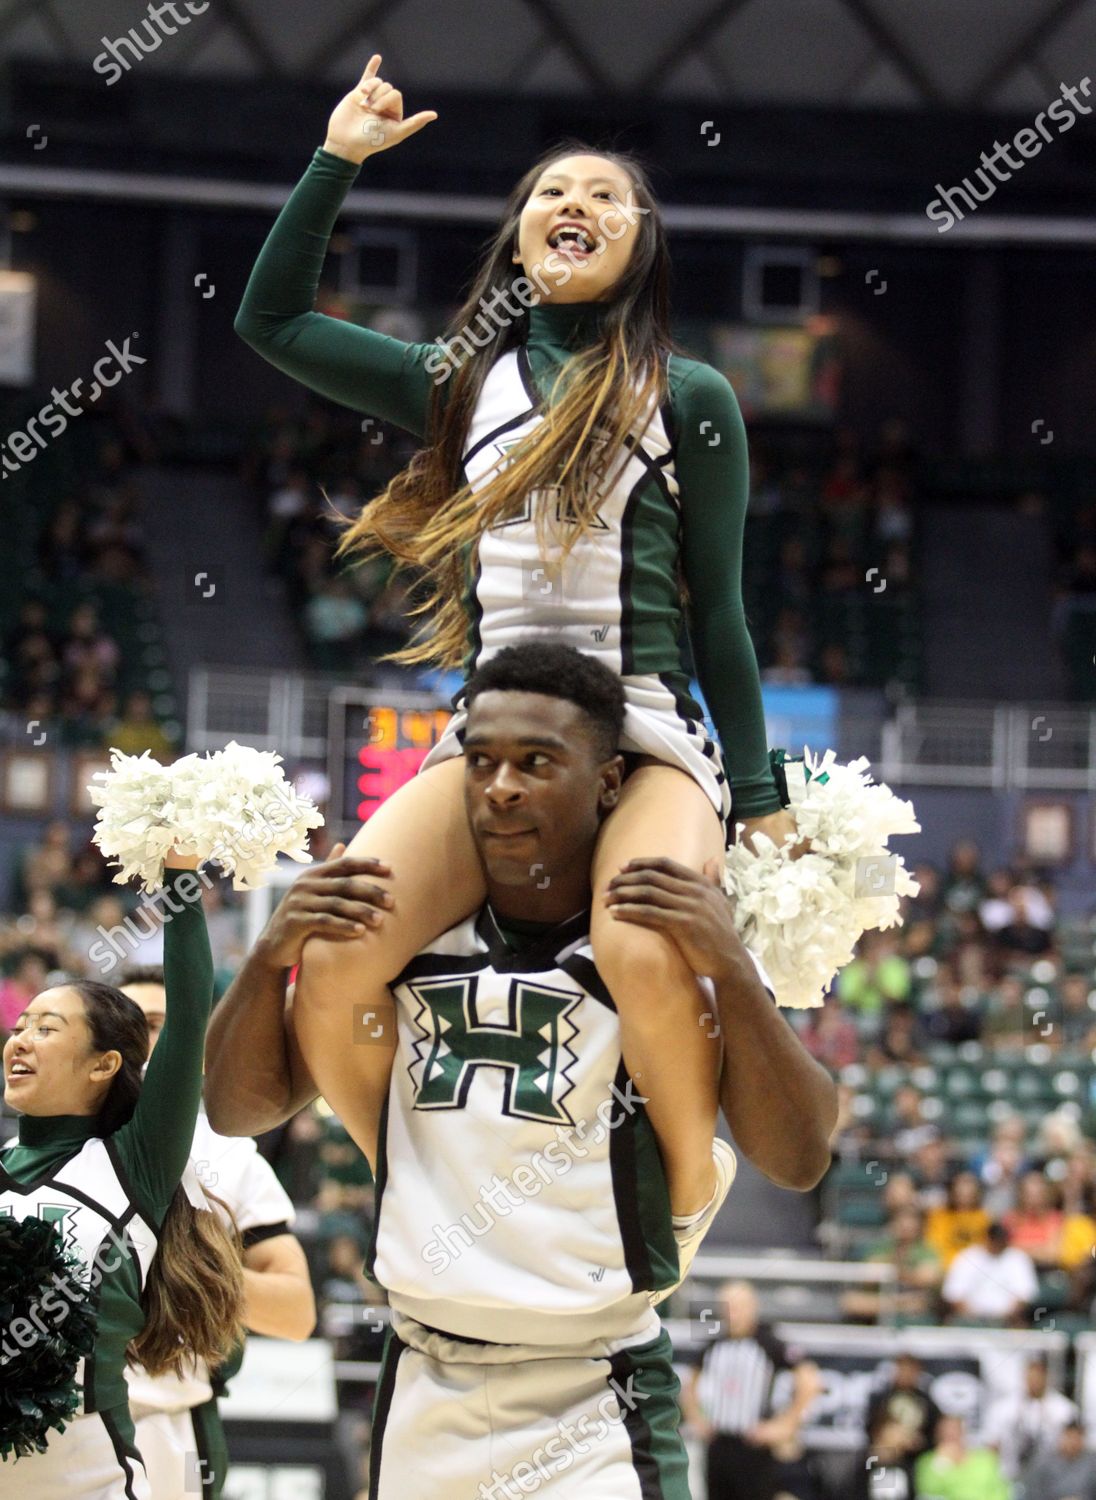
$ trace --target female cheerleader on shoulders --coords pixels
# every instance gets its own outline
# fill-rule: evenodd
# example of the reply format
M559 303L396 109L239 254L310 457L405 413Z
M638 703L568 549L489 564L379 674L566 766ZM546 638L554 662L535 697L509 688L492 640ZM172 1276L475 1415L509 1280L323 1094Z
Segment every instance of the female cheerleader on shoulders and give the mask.
M165 924L166 1022L142 1083L150 1036L143 1010L118 989L95 980L75 979L44 991L27 1006L3 1049L5 1102L20 1114L18 1140L0 1157L0 1216L50 1220L82 1268L68 1295L89 1297L95 1320L94 1346L75 1371L82 1395L74 1420L49 1434L46 1450L9 1460L13 1471L0 1488L28 1500L147 1500L151 1493L134 1437L124 1374L127 1361L156 1373L180 1369L194 1354L215 1365L227 1355L241 1332L242 1274L238 1247L214 1213L195 1209L181 1186L200 1105L203 1049L213 990L213 969L194 857L169 853L162 895L171 914ZM41 1306L64 1339L63 1288L45 1292Z
M627 1070L646 1099L666 1167L673 1213L692 1216L711 1201L718 1179L712 1156L720 1060L699 981L664 934L616 920L606 898L611 879L631 860L662 854L700 872L712 857L722 862L731 817L780 841L795 828L771 773L757 666L741 600L741 550L748 491L747 439L733 389L717 370L676 353L668 326L669 255L659 210L642 166L629 156L570 143L547 153L518 181L453 329L459 368L448 345L406 343L313 311L324 255L338 212L365 158L398 144L438 117L429 110L404 120L401 93L377 76L381 58L373 55L357 87L334 109L325 140L279 217L258 258L234 326L243 338L275 366L335 401L406 428L427 444L345 532L340 550L366 557L384 550L426 575L431 632L395 659L474 668L505 645L548 636L598 657L622 677L627 703L623 750L631 767L618 807L603 827L593 864L592 940L598 969L618 1005ZM390 870L391 907L360 941L309 939L293 1007L297 1042L316 1083L375 1163L377 1120L363 1117L361 1081L387 1073L390 1047L352 1045L351 1014L390 1014L388 984L426 944L481 906L486 886L463 806L463 708L458 698L454 719L422 767L358 832L348 851ZM551 880L516 787L496 835L527 856L530 881ZM720 740L707 734L679 649L687 612L698 677ZM553 746L529 743L529 767L553 776Z

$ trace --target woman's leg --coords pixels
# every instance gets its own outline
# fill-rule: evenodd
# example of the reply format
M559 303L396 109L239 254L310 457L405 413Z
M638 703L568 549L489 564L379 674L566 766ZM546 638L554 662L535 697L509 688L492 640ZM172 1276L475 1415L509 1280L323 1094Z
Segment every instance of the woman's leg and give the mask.
M378 1127L395 1049L395 1007L388 984L425 945L479 908L486 893L482 867L470 831L463 799L464 759L458 755L414 777L385 802L352 839L347 854L376 857L389 865L393 874L386 883L395 903L377 928L356 939L333 941L312 937L305 944L293 1002L293 1026L305 1061L315 1082L375 1170Z
M711 1147L717 1120L722 1047L700 984L674 943L660 933L615 919L603 899L610 879L632 858L663 856L700 871L708 859L724 857L724 837L718 816L702 788L684 771L646 758L624 783L621 799L601 830L592 866L593 906L591 934L597 968L618 1006L624 1063L639 1092L649 1100L646 1108L661 1149L674 1214L691 1214L706 1206L716 1186Z

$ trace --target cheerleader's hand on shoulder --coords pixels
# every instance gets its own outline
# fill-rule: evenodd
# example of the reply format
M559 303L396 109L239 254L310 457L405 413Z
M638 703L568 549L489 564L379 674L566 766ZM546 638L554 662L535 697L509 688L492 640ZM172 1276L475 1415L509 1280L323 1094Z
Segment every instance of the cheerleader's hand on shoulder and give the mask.
M367 157L398 144L438 118L435 111L424 111L404 120L402 93L377 76L382 56L374 53L355 88L342 99L330 117L324 150L360 165Z
M744 828L741 841L750 849L756 851L753 837L757 832L764 833L779 849L789 833L794 835L797 830L795 818L788 807L770 814L739 820L744 824ZM810 849L809 839L803 838L793 845L791 852L791 859L797 859Z
M698 975L706 975L717 981L734 976L744 948L734 925L732 906L724 890L717 860L709 860L701 874L665 856L631 860L611 879L604 899L614 918L657 930L676 943L686 963Z

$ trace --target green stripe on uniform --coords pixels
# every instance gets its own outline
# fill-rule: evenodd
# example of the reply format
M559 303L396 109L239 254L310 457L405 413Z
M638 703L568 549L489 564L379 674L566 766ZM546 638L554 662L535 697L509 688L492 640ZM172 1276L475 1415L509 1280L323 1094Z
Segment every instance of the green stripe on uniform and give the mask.
M665 1330L652 1342L618 1352L610 1358L610 1388L616 1394L631 1447L641 1500L691 1500L688 1458L680 1432L679 1381L673 1369L672 1344Z

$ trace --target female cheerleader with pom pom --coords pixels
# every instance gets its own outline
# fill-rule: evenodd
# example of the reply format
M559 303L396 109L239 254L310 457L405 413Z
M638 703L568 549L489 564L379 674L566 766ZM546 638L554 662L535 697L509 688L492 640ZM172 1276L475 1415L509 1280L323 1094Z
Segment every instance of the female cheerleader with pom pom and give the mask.
M448 346L405 343L312 311L326 246L341 205L365 158L400 143L438 117L428 110L404 120L401 94L377 76L381 58L374 54L357 86L332 113L326 139L277 221L258 259L234 326L243 338L274 365L335 401L405 427L428 444L346 531L340 550L365 557L384 551L425 573L432 632L396 659L474 667L508 644L549 635L596 656L621 677L628 698L623 749L633 769L595 852L592 940L598 967L618 1005L628 1070L644 1092L665 1162L674 1213L691 1216L712 1199L720 1047L712 1046L698 981L662 932L622 928L604 900L610 878L633 857L666 855L697 871L723 854L729 816L781 842L796 826L781 802L769 762L757 666L740 599L741 547L749 482L745 432L732 388L715 369L677 354L668 331L668 252L658 208L642 167L630 157L574 144L548 152L517 183L455 327L467 358L456 369ZM377 929L349 945L310 940L294 1010L302 1051L318 1085L332 1102L359 1096L362 1076L384 1076L391 1054L382 1046L347 1046L352 1005L379 1013L391 1006L386 985L428 942L478 908L486 887L462 805L461 737L466 716L459 701L454 719L417 776L380 807L349 847L392 868L392 907ZM698 674L723 746L707 734L679 651L687 597ZM531 882L553 877L514 817L512 853L525 838ZM551 754L538 746L529 756L551 776Z
M44 1274L36 1297L9 1284L0 1286L0 1304L24 1295L25 1317L13 1319L6 1333L0 1389L0 1488L28 1500L148 1500L150 1491L134 1438L123 1373L128 1359L154 1372L170 1371L196 1353L213 1364L224 1358L241 1332L242 1280L238 1246L208 1207L198 1210L181 1184L199 1110L204 1040L212 997L213 969L193 855L167 854L162 896L171 914L165 922L166 1023L142 1084L149 1045L148 1023L141 1009L118 989L95 980L75 979L42 992L28 1005L3 1049L5 1100L20 1115L18 1141L0 1157L0 1251L19 1241L39 1255ZM43 1224L50 1227L61 1258L36 1242ZM0 1270L11 1276L10 1263L0 1254Z

